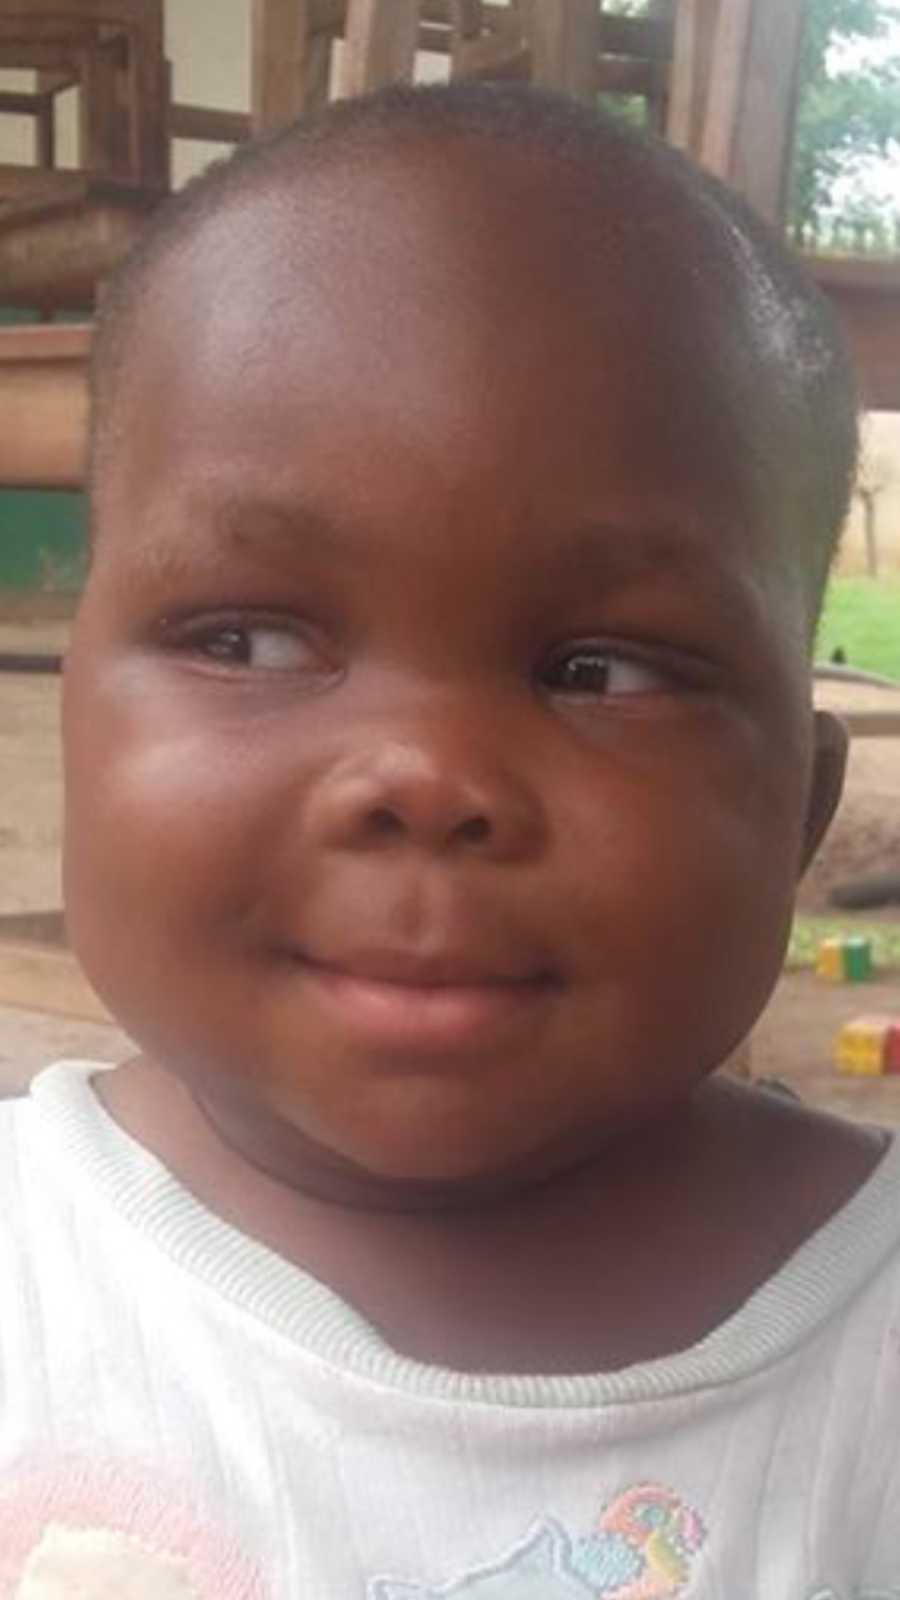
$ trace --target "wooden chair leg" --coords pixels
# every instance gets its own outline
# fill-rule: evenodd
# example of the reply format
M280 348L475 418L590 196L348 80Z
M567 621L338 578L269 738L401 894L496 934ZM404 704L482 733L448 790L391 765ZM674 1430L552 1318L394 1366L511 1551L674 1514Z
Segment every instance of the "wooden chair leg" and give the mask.
M585 101L592 100L595 88L599 11L598 0L532 0L530 8L530 29L532 45L533 81L539 85L560 90Z
M171 155L169 133L169 78L164 50L162 0L155 0L146 6L141 28L128 29L128 78L134 168L138 183L152 190L167 191L171 177Z
M349 0L340 85L341 95L350 97L398 81L413 81L418 36L419 10L418 0Z
M129 162L123 167L121 150L117 148L117 66L111 50L102 46L82 53L80 61L79 127L80 165L90 173L132 175Z
M37 165L45 170L51 170L55 167L56 147L56 130L55 107L53 95L49 93L42 93L41 105L35 120L35 157Z
M313 40L313 0L253 0L251 40L251 94L253 131L257 134L271 131L292 121L307 109L307 82L311 51L316 44L321 57L323 40Z
M322 109L328 104L330 95L333 36L321 31L308 38L302 72L302 83L303 111L309 113Z

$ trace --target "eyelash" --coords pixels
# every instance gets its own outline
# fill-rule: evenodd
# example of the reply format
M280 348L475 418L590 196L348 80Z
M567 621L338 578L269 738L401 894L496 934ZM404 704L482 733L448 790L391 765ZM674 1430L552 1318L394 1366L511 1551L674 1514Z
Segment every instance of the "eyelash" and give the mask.
M270 612L247 615L245 611L163 618L156 632L163 649L195 660L211 671L226 674L240 672L256 676L313 678L334 681L340 674L315 636L315 630L289 615ZM535 683L544 695L581 703L600 700L646 699L673 693L698 693L710 687L710 666L693 656L595 640L578 640L554 652L535 675ZM309 667L291 664L261 665L216 651L210 647L230 634L249 640L253 634L267 633L294 640L309 652ZM597 686L552 682L553 675L581 660L603 663L604 684ZM650 688L610 691L607 683L611 675L630 672L658 681Z
M245 670L272 674L288 674L298 669L287 666L254 666L251 661L238 659L224 652L217 652L211 647L229 635L250 640L254 634L266 633L297 642L298 647L308 649L311 659L318 654L322 668L326 665L324 655L314 636L313 630L287 615L274 612L262 612L249 616L245 613L207 614L183 618L167 617L162 620L157 631L158 642L164 650L201 661L214 670Z
M609 680L619 670L627 674L629 669L639 676L642 672L647 677L662 680L665 674L646 661L603 646L586 644L571 648L551 662L540 675L544 690L574 699L610 698ZM602 681L599 685L591 682L592 670L599 663ZM567 670L571 672L571 681L551 682L553 676L565 674ZM587 681L579 682L579 666L588 669L581 674Z
M610 643L597 640L576 641L554 654L538 678L545 693L572 700L647 698L677 693L686 694L708 692L714 685L714 674L711 664L690 653L620 642ZM577 661L579 657L603 662L607 678L612 674L632 672L657 680L654 687L616 692L609 690L606 684L600 688L553 684L547 681L557 670Z

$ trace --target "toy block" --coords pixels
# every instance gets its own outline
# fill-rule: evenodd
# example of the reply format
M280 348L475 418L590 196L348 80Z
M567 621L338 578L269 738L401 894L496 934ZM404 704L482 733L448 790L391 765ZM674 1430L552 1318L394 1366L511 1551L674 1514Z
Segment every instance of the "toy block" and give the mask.
M844 967L844 976L848 982L865 982L872 977L873 970L871 941L861 937L850 937L845 940L843 945Z
M844 966L843 943L840 938L829 938L822 941L819 946L816 969L817 975L833 982L842 982L844 977Z
M885 1051L884 1070L886 1074L895 1075L900 1075L900 1019L893 1023L888 1032L885 1044Z
M887 1016L873 1015L859 1017L848 1023L841 1029L836 1045L836 1059L839 1070L847 1076L880 1076L886 1071L887 1041L893 1026L893 1019Z
M873 968L871 940L856 936L826 938L819 946L816 969L818 975L832 982L864 982L872 978Z

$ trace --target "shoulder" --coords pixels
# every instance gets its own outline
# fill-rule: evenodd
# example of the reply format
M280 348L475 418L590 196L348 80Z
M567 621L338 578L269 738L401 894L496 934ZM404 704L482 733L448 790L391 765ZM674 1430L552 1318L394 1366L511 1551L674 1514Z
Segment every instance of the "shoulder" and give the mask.
M892 1278L900 1279L900 1147L887 1130L852 1124L760 1088L724 1081L711 1085L703 1100L697 1155L695 1203L703 1228L697 1235L715 1241L721 1296L734 1307L777 1283L779 1307L793 1323L792 1296L809 1312L808 1331L847 1308L876 1276L889 1300ZM711 1199L716 1202L713 1219L708 1211Z
M8 1259L9 1246L39 1232L55 1212L67 1220L71 1219L70 1163L63 1159L65 1135L72 1144L79 1115L79 1101L84 1098L93 1064L84 1062L69 1062L50 1065L36 1076L27 1093L0 1100L0 1246L5 1246Z
M22 1303L25 1286L34 1280L36 1261L40 1253L41 1163L33 1144L33 1107L27 1094L0 1101L0 1307L0 1378L6 1367L6 1344Z
M43 1162L40 1151L40 1138L34 1104L29 1093L25 1092L0 1100L0 1251L21 1231L32 1210L32 1196L41 1190Z
M23 1176L23 1153L29 1139L32 1107L28 1094L20 1094L13 1097L0 1099L0 1219L6 1219L9 1214L9 1208L13 1195L20 1189Z

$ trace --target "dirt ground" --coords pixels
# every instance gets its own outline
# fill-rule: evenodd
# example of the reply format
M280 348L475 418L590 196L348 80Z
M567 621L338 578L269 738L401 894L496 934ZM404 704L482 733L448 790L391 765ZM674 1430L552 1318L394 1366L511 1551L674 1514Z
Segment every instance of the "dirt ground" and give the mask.
M843 1077L834 1068L834 1046L842 1025L864 1014L889 1014L900 1018L900 971L881 975L877 981L861 985L833 985L823 981L810 971L785 973L753 1036L751 1057L753 1076L781 1080L810 1103L855 1120L900 1127L900 1077L863 1079Z
M0 915L45 910L61 904L59 853L61 826L61 788L58 740L59 680L47 677L2 675L0 685ZM830 986L807 972L785 974L753 1038L753 1075L780 1078L812 1102L856 1118L900 1126L900 1079L854 1080L839 1077L832 1064L834 1042L842 1023L864 1012L900 1013L900 972L879 974L876 982L862 986ZM847 876L900 867L900 739L859 740L853 747L846 795L830 837L801 890L800 904L807 911L825 910L829 886ZM64 1055L103 1060L121 1059L130 1048L127 1039L114 1027L11 1006L0 1006L0 1093L13 1092L43 1064ZM844 710L900 707L900 691L824 684L816 696L821 705ZM0 625L0 649L59 649L65 646L65 624L44 624L39 627ZM900 921L900 906L891 913Z

